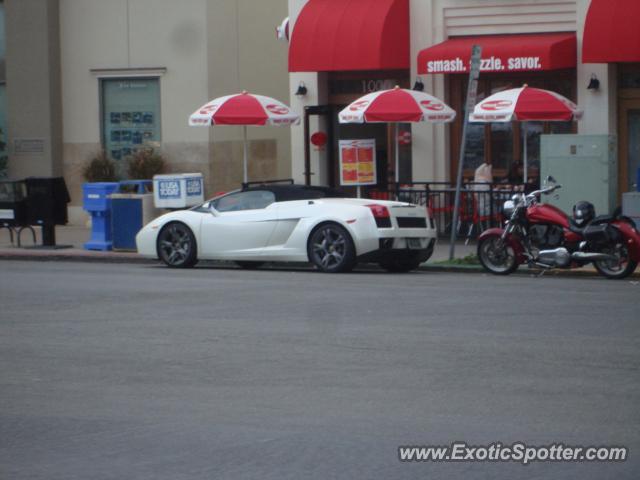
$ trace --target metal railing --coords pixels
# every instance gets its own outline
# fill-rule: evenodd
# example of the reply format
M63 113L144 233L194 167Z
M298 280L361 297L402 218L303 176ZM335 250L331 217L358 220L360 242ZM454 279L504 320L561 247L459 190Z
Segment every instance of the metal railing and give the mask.
M462 187L457 229L458 235L467 237L467 240L476 236L485 229L499 226L503 223L502 208L504 201L510 199L515 193L523 190L524 184L477 183L471 182L465 182ZM409 184L400 184L398 189L369 189L364 193L368 198L386 200L398 200L428 207L435 221L438 234L443 236L451 234L454 209L456 188L454 184L447 182L414 182Z

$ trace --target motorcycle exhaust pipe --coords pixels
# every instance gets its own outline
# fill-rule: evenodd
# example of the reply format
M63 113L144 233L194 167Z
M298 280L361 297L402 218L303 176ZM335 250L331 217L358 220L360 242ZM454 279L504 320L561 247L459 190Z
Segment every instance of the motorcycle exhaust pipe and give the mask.
M602 253L592 252L575 252L571 254L571 259L581 262L607 261L617 262L619 260L617 256Z
M564 267L569 265L571 257L567 249L562 247L551 250L543 250L538 253L538 257L536 259L536 263L540 266L544 265L545 268L560 267Z

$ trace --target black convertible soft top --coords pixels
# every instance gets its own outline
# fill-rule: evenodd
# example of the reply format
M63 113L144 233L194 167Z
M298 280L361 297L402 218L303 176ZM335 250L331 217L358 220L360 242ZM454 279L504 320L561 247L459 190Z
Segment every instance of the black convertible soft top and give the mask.
M242 190L244 191L269 191L274 194L277 202L300 200L310 200L322 198L343 198L348 197L344 193L334 188L322 186L311 186L290 184L288 185L262 184L254 184Z

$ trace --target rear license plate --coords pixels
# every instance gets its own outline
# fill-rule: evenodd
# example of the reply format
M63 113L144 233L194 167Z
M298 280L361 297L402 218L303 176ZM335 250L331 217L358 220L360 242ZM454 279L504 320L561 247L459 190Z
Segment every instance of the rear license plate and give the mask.
M408 238L407 240L407 244L408 248L413 249L418 249L422 248L422 247L420 239L416 238Z

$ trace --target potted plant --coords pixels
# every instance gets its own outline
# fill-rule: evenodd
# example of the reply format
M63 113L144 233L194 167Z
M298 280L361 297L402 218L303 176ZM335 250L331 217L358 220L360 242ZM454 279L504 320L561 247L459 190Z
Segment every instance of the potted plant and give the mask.
M118 181L115 162L107 156L103 149L91 157L83 167L82 172L83 176L87 183L106 182L114 182Z
M154 175L161 174L165 172L167 168L165 159L159 154L152 149L142 149L127 158L127 175L129 179L136 180L141 180L152 179Z

